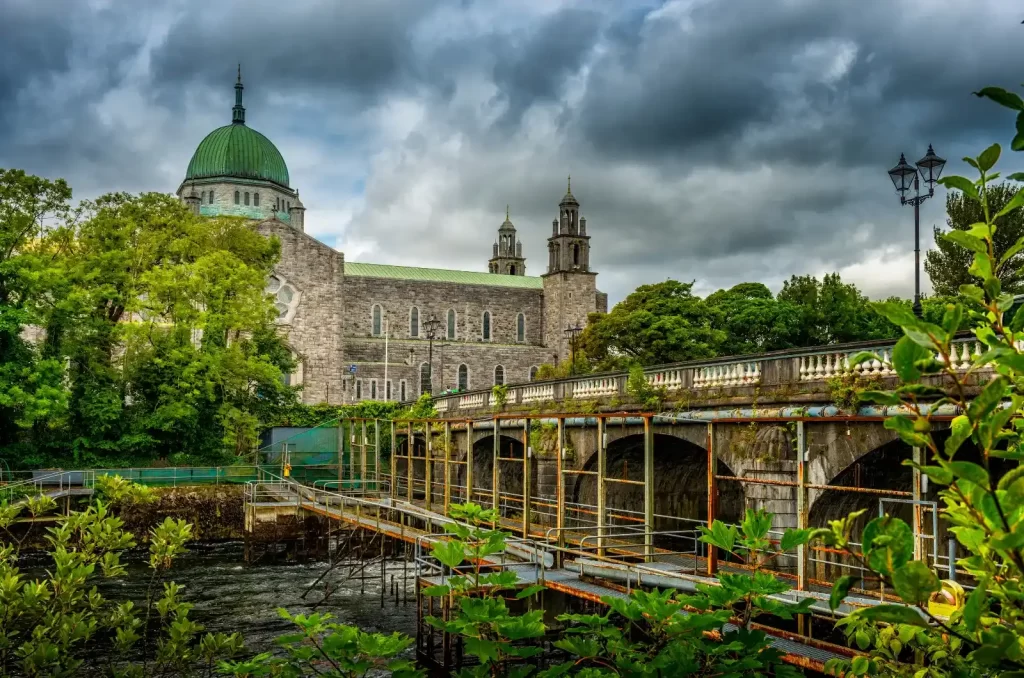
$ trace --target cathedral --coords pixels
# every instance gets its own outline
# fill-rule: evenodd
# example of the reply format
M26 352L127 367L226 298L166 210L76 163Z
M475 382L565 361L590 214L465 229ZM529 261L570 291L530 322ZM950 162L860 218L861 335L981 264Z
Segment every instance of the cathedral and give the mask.
M239 72L230 124L211 131L195 150L177 194L195 212L202 215L238 215L251 219L258 232L281 241L281 259L268 281L267 292L274 297L280 327L299 365L286 381L301 386L303 402L340 404L366 400L411 400L426 392L489 388L496 384L529 382L542 363L556 363L569 357L567 329L584 326L590 312L607 310L607 296L596 289L596 273L590 269L590 236L569 183L552 223L546 272L539 277L527 276L521 241L507 211L484 272L447 270L345 261L344 254L304 233L304 208L297 188L293 188L285 160L272 141L246 124L241 77Z

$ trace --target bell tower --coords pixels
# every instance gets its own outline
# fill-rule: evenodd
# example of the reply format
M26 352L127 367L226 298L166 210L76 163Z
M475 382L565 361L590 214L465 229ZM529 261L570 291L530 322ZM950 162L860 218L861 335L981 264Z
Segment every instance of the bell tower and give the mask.
M522 255L522 245L516 236L516 230L509 217L509 209L507 205L505 220L498 229L498 238L493 246L493 257L489 260L488 271L497 274L525 276L525 259Z
M568 360L570 354L566 332L567 328L585 327L590 313L606 310L606 296L596 290L596 273L590 270L590 237L587 233L586 219L580 215L580 203L571 192L571 177L567 184L567 190L559 204L559 217L552 222L552 236L548 239L549 259L547 271L542 277L544 294L544 335L545 345L555 350L559 360Z

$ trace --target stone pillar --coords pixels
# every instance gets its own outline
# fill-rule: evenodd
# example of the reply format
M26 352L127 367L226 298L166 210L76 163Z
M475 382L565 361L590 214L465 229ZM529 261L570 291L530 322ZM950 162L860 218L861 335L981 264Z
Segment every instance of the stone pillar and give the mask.
M294 205L289 209L290 223L292 227L300 231L304 231L304 216L305 208L300 205Z

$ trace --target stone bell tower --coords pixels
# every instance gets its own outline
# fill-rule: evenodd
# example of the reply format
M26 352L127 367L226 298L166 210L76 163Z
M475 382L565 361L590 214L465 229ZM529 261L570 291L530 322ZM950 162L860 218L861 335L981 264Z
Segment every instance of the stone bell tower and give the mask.
M543 276L544 302L544 328L545 345L553 349L559 361L569 359L570 349L565 331L569 327L585 327L589 313L606 310L606 296L596 290L596 273L590 270L590 237L587 233L585 217L580 217L580 203L572 193L570 177L566 193L559 204L559 217L552 222L552 236L548 239L549 259L547 271Z
M525 276L525 259L522 255L522 243L517 240L515 227L510 220L507 206L505 220L498 230L498 238L493 246L493 255L489 262L488 270L490 273Z

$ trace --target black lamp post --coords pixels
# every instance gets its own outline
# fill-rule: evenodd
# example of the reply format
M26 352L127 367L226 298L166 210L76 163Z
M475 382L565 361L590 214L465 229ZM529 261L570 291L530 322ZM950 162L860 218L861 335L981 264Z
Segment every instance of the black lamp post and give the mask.
M914 206L915 226L915 295L913 309L916 316L921 318L922 312L920 293L920 275L919 212L920 204L934 195L934 184L938 181L946 161L935 154L933 147L929 145L926 155L916 163L916 168L907 163L902 153L899 162L888 173L900 197L900 204ZM919 178L928 184L928 194L922 194L920 190ZM914 188L915 195L908 197L907 193Z
M432 317L423 323L423 329L428 339L428 392L433 394L432 373L433 368L432 359L432 342L442 326L441 321L432 316Z
M570 376L574 375L575 365L575 357L577 337L584 329L577 324L576 326L567 326L566 330L563 331L568 340L571 352Z

